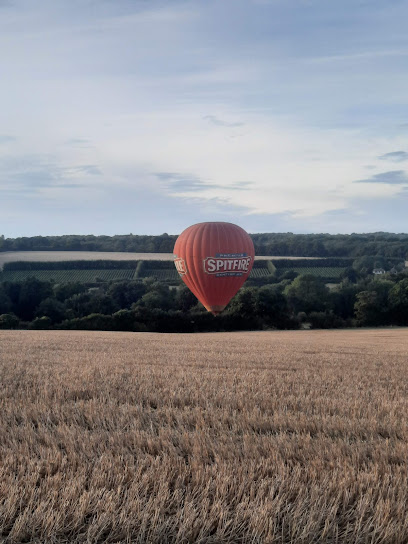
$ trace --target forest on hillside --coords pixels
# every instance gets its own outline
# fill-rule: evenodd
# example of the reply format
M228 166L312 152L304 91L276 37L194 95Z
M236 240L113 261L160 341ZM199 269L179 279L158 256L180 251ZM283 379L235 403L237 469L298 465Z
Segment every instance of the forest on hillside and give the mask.
M408 277L405 271L385 274L379 278L348 269L341 283L333 290L329 289L321 278L312 275L278 274L263 285L261 280L248 280L221 315L215 317L209 314L185 285L170 289L165 283L149 278L139 281L124 281L101 283L99 287L90 287L82 283L57 283L30 277L21 282L0 282L0 329L59 329L182 332L315 328L336 328L362 326L408 325Z
M251 234L257 255L325 257L342 257L355 258L365 256L379 256L385 258L396 258L404 260L408 258L408 234L379 233L353 234L348 235L275 233L265 233ZM88 251L172 253L177 236L165 233L157 236L128 234L128 235L103 236L85 235L42 236L11 238L0 237L0 251Z

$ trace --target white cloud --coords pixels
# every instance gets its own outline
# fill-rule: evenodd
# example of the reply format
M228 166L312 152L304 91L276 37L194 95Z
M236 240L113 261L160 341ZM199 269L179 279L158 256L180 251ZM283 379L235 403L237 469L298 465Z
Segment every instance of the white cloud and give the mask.
M4 82L0 88L0 101L6 105L2 119L2 135L13 134L14 141L0 137L1 188L9 190L16 167L3 159L11 156L17 165L25 156L36 157L26 171L27 184L37 185L38 194L74 211L77 195L98 201L107 214L112 193L134 194L136 207L142 193L151 194L152 215L156 214L154 195L167 198L169 203L200 203L208 209L222 204L252 215L278 214L312 221L327 212L351 208L355 214L368 196L375 201L398 196L401 186L383 183L359 184L354 180L367 179L367 164L373 180L381 180L385 160L397 160L390 150L407 149L408 133L395 128L406 100L407 69L402 65L407 49L406 36L397 31L389 44L376 32L379 22L378 11L350 13L329 31L327 23L334 20L325 4L303 2L294 18L282 2L248 3L122 2L45 2L38 7L26 1L4 9L0 23L0 52ZM195 179L194 191L154 175L159 172L176 173L180 180ZM2 208L19 202L13 195ZM390 26L393 19L387 12L383 23ZM69 190L77 182L78 192Z

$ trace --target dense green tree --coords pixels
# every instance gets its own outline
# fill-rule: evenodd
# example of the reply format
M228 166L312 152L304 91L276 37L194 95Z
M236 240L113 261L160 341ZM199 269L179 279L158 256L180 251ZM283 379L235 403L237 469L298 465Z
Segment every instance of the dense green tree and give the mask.
M257 292L256 300L255 304L256 314L264 321L267 326L279 328L288 326L291 321L290 316L290 312L287 301L281 290L278 286L275 285L271 286L262 286Z
M281 281L284 280L289 280L293 281L295 279L299 276L299 273L293 270L287 270L280 273L280 271L278 268L277 272L278 276Z
M52 320L48 317L47 316L43 316L41 317L37 317L32 321L31 321L29 325L29 329L43 330L47 330L51 328L52 324Z
M0 314L5 314L11 311L13 306L12 302L6 291L2 285L0 283Z
M7 281L0 284L2 285L2 289L7 296L11 301L14 307L16 308L19 298L22 285L20 282L11 282Z
M136 320L135 310L121 309L113 314L113 318L115 329L123 331L136 331L140 330L140 324Z
M181 286L183 287L178 288L175 295L175 302L178 309L184 312L188 311L192 308L197 305L197 299L193 293L185 286Z
M88 310L91 299L91 295L87 292L75 294L66 300L65 303L67 310L71 310L73 314L76 318L85 316L89 313Z
M358 273L356 269L352 267L347 267L342 273L340 277L341 280L347 280L351 283L356 283L359 277Z
M375 262L376 258L373 256L369 256L365 255L358 258L353 262L353 267L358 273L366 275L366 274L371 273L375 266Z
M66 314L66 309L64 304L55 298L49 297L41 302L38 306L35 313L38 318L44 317L44 316L49 318L52 324L59 323L65 318Z
M14 329L19 327L20 321L18 317L15 314L11 313L6 313L8 314L4 314L0 315L0 329Z
M44 300L52 295L52 287L50 282L44 282L32 277L24 281L21 286L16 312L21 319L29 321L33 319L37 306Z
M231 301L228 306L228 313L238 315L244 318L253 317L257 314L257 288L253 287L242 287L239 291L235 297Z
M288 302L293 308L295 313L302 311L308 313L314 311L321 311L325 310L329 302L329 291L321 279L311 275L300 275L292 283L285 288L284 294L287 298Z
M310 324L312 329L323 329L340 328L345 327L347 323L343 319L337 315L332 311L326 311L324 312L312 312L307 316L307 320Z
M392 286L392 287L389 291L388 295L390 310L392 317L394 323L401 325L408 325L408 278L405 278L400 281Z
M102 293L94 293L91 297L86 309L87 314L99 314L108 315L113 313L116 309L111 298L107 295Z
M380 297L376 291L372 290L373 291L363 291L357 294L357 299L355 305L355 314L358 325L365 326L377 326L385 324L385 317L384 306L381 304Z
M246 284L232 300L225 311L216 318L209 314L186 287L171 289L165 284L151 279L104 284L95 289L78 284L54 284L50 282L41 282L32 278L22 282L0 282L0 310L3 315L1 322L1 328L23 327L38 328L81 328L90 329L169 332L220 331L271 328L296 328L302 323L308 323L314 328L329 328L352 325L354 316L358 325L371 326L391 324L408 324L408 278L405 272L400 274L376 277L370 274L354 283L345 278L335 290L329 292L323 281L314 276L299 276L292 281L288 279L274 284Z
M64 328L74 330L115 330L115 325L113 317L114 316L95 313L79 318L75 318L70 320L65 321L61 324L60 328Z
M354 316L354 312L357 294L360 291L358 286L346 280L345 279L335 291L331 291L329 297L329 307L334 313L343 319L350 319Z
M75 283L68 283L56 284L53 288L55 298L59 301L62 302L76 294L84 293L87 289L85 285L76 281Z
M394 286L394 282L392 280L380 278L380 279L375 278L373 281L368 284L369 291L370 290L376 291L379 301L382 305L385 310L388 309L388 303L389 293L393 286Z
M150 290L138 301L137 305L153 310L153 309L170 310L174 305L174 300L175 298L173 292L165 285L161 283L156 282L150 285Z
M147 287L145 283L138 281L121 281L123 282L114 283L109 287L106 294L111 298L116 309L123 309L130 308L135 303L139 301L147 291Z

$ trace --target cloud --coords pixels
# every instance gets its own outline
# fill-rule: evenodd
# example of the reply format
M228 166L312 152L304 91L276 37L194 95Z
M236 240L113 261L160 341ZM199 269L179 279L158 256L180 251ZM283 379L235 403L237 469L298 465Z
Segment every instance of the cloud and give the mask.
M0 145L3 144L5 144L16 141L16 139L14 136L8 135L0 135Z
M241 182L237 182L233 185L231 185L224 187L223 188L223 189L232 190L250 190L254 187L255 183L248 181L239 181Z
M58 188L70 189L73 188L77 189L79 188L83 188L87 187L87 185L82 183L62 183L58 184Z
M225 185L210 183L207 182L194 175L186 175L178 173L163 172L153 173L158 179L162 181L169 190L173 193L181 193L199 191L206 191L210 189L234 190L249 190L253 186L253 182L242 181L229 185Z
M220 119L213 115L207 115L202 118L212 124L217 126L230 127L240 127L244 125L244 123L240 122L228 122Z
M305 62L312 63L322 63L326 62L331 63L337 61L363 60L372 59L376 59L390 57L405 57L408 55L407 51L403 50L377 50L375 51L365 51L348 54L325 56L319 56L311 58L307 58Z
M64 173L70 175L82 174L93 175L102 175L102 171L101 170L97 165L91 165L83 165L66 168L62 168L62 173Z
M60 166L55 158L50 157L28 156L21 156L17 157L6 157L2 162L0 170L0 190L3 196L12 192L19 191L22 197L29 195L34 195L39 193L44 197L44 189L60 188L64 189L85 187L85 180L90 177L103 175L100 169L97 165L90 164L66 166Z
M1 103L8 105L2 117L1 133L16 135L16 142L0 148L15 153L15 164L0 164L0 187L26 195L27 209L22 210L21 198L0 197L0 215L16 212L21 220L10 222L10 228L31 233L32 225L43 221L42 232L56 229L54 221L45 222L50 210L43 202L48 198L58 212L52 216L61 228L105 232L175 232L187 222L223 216L227 209L235 210L236 222L251 225L251 230L300 230L317 218L310 230L349 229L349 217L333 212L322 218L323 211L342 209L369 196L381 203L387 195L400 193L406 182L405 173L373 175L386 169L405 168L394 156L378 160L386 150L406 150L406 131L397 126L408 121L404 112L407 66L403 51L407 51L406 10L402 3L384 11L383 0L338 3L310 0L284 2L277 0L206 2L149 2L142 0L31 3L26 0L17 0L13 11L3 10L0 22L0 51L8 51L2 62ZM399 205L400 230L406 225L406 214ZM214 211L216 202L224 204L219 216ZM29 194L33 199L32 209L28 215Z
M179 193L181 192L200 191L212 188L219 187L214 184L208 183L195 176L191 174L183 175L183 174L167 172L158 172L154 174L160 181L164 182L165 187L171 190L171 192L175 192Z
M378 157L381 160L388 160L394 162L400 162L408 160L408 152L402 151L393 151L395 152L390 152L385 154Z
M376 174L369 178L355 181L355 183L379 183L393 185L399 185L408 184L408 176L406 172L402 170L396 170L394 171L390 171Z
M74 147L78 147L85 148L90 147L90 140L81 138L70 138L72 139L68 139L65 143L66 145Z

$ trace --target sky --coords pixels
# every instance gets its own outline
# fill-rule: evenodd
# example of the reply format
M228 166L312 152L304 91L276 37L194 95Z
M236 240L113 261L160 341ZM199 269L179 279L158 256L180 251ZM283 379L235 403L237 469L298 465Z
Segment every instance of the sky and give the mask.
M341 233L364 232L408 232L408 2L404 0L6 0L0 0L0 232L7 237L70 234L177 234L193 223L204 221L226 221L238 224L250 232Z

